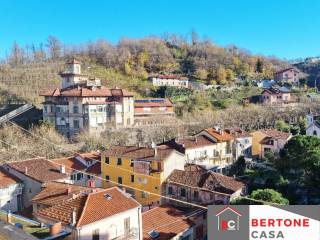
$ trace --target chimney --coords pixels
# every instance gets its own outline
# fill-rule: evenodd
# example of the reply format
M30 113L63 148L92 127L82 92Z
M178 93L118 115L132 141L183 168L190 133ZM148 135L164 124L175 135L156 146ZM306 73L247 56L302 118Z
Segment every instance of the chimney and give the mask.
M75 207L72 211L72 214L71 225L75 226L76 224L76 210Z
M67 194L68 196L71 192L71 187L68 187L67 190Z
M60 173L65 174L66 173L65 166L64 165L60 165Z
M61 226L62 228L61 222L57 222L59 223L56 223L52 225L51 225L49 229L50 229L50 236L54 236L60 233L61 231Z
M157 154L157 146L152 140L152 147L154 150L154 155L156 158Z
M28 167L25 167L25 169L24 174L27 175L28 175Z
M154 155L156 158L157 154L157 147L155 147L154 150Z

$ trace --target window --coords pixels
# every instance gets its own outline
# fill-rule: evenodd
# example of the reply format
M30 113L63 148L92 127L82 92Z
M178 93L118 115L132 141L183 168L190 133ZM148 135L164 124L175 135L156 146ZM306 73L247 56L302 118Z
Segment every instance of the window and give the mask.
M75 129L78 129L79 127L79 120L73 120L73 124Z
M124 220L124 228L125 236L128 236L130 233L130 217L126 218Z
M105 163L108 164L109 164L109 157L106 157L105 159Z
M105 177L106 181L109 181L110 179L110 178L107 174Z
M73 106L73 113L78 114L79 112L79 107L77 106Z
M122 184L122 177L118 177L118 183L121 184Z
M317 136L317 131L315 129L313 132L314 137L315 136Z
M120 158L118 158L117 163L117 165L122 165L122 159Z
M170 185L168 188L168 193L169 195L173 195L173 189Z
M141 194L141 198L147 198L147 194L148 195L146 192L142 191Z
M94 231L93 229L92 236L92 240L99 240L100 238L99 233L99 229L95 229Z
M130 167L134 167L134 162L135 161L131 160L130 165Z
M44 112L47 113L47 106L44 106Z
M182 188L181 187L180 194L181 197L186 197L186 189Z
M82 173L77 173L77 180L81 180L83 175Z
M131 175L131 182L134 183L134 175Z
M194 199L197 200L199 199L199 192L198 191L194 191Z
M98 112L103 112L103 106L98 106L97 109Z

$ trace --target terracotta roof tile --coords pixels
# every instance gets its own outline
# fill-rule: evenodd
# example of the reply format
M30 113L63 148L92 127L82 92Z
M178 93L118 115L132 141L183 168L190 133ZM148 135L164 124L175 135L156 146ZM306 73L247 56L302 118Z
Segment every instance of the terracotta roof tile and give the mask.
M0 168L0 188L6 188L10 186L11 185L16 184L22 182L19 179L6 171L1 167Z
M73 157L66 157L68 158L63 158L55 159L51 160L59 164L66 166L66 171L68 172L72 172L73 170L69 168L72 168L78 170L85 170L86 168L86 166L81 163L81 162L77 160Z
M241 189L245 186L242 182L235 180L234 178L210 171L200 167L189 166L184 170L180 170L174 169L167 179L167 182L172 183L176 182L183 185L189 185L189 186L202 188L208 190L213 190L217 191L231 194Z
M292 135L291 133L290 133L279 131L275 129L270 129L266 130L262 130L260 131L268 136L268 137L278 139L288 140Z
M86 194L85 193L73 199L69 200L57 205L39 210L37 213L38 216L45 217L56 221L60 221L66 224L70 224L72 219L72 212L74 208L76 211L76 226L79 227L104 219L116 214L135 208L139 207L141 205L116 187L113 188ZM105 198L105 194L108 194L111 198L109 199Z
M226 132L226 131L223 130L219 131L213 128L209 128L204 130L205 131L210 135L219 141L229 141L234 139L234 137Z
M58 166L43 158L33 158L35 159L31 159L20 161L8 163L4 165L7 169L6 165L13 169L39 182L43 183L58 180L69 178L67 174L62 174L60 171L59 166ZM25 173L26 168L27 169L27 173Z
M156 240L167 240L172 239L178 234L187 230L193 226L194 222L187 218L186 219L186 214L179 210L173 207L169 206L161 206L152 209L143 213L142 216L143 238L145 240L153 240L148 233L155 229L160 235Z
M231 135L235 138L244 138L251 137L250 133L249 133L245 131L240 128L226 128L228 129L224 129L224 131Z
M78 85L80 86L74 86L62 89L58 88L54 90L50 90L40 94L42 96L54 96L59 97L57 96L74 97L113 97L111 96L119 97L123 96L125 97L129 97L133 96L133 93L123 89L110 89L106 87L94 87L96 88L83 86Z
M75 194L77 195L81 193L87 192L91 192L93 188L91 188L73 184L69 184L57 182L49 182L51 183L46 183L43 190L35 196L32 200L32 202L39 204L44 204L48 206L52 206L63 203L65 201L72 199L73 195ZM95 188L94 189L98 190L99 189Z
M99 175L97 176L101 175L101 162L97 162L91 166L87 168L86 172L87 172L94 175Z
M173 107L173 104L170 99L152 98L153 99L148 98L150 99L135 99L134 103L134 107L136 108L149 107Z
M148 147L125 146L112 146L107 150L102 153L103 155L113 157L122 157L131 159L136 160L163 160L165 159L175 150L168 146L162 145L157 147L157 154L155 154L155 149Z

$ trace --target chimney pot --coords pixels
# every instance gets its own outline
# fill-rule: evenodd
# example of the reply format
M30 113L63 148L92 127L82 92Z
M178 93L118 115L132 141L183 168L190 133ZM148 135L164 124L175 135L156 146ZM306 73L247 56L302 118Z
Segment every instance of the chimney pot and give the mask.
M25 175L29 174L28 173L28 167L25 167Z

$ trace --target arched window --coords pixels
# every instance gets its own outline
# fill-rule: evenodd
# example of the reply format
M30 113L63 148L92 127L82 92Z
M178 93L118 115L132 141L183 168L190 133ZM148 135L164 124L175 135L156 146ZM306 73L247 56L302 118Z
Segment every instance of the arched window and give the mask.
M315 136L317 136L317 131L315 129L313 132L314 137Z

